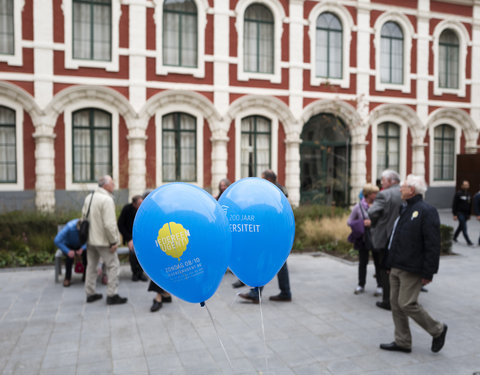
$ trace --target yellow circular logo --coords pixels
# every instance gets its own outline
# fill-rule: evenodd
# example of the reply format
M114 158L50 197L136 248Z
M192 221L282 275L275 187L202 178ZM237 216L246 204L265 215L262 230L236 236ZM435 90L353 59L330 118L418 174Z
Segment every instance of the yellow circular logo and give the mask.
M163 252L164 252L168 255L178 259L180 262L180 258L187 248L189 242L189 238L190 234L188 230L183 227L182 224L178 224L174 222L168 222L170 223L165 223L158 233L157 242Z

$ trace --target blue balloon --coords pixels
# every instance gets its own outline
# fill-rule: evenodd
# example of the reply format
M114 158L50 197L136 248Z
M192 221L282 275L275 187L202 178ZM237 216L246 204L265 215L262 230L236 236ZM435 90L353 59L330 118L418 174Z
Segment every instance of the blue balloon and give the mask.
M286 261L292 247L295 233L295 221L291 206L284 194L278 187L266 180L254 177L242 179L229 186L221 196L219 202L226 212L232 237L232 250L229 267L236 276L247 285L254 287L264 286L274 277Z
M133 229L133 241L137 257L143 269L154 282L172 294L188 302L197 303L204 302L215 293L227 268L231 249L231 237L226 216L218 202L204 190L193 185L179 182L165 185L156 189L147 196L136 213Z

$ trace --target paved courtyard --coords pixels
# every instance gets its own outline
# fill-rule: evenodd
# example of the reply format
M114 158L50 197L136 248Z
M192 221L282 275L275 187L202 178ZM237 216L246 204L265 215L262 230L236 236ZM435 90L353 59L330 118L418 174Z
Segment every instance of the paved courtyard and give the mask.
M260 307L239 301L231 285L236 278L227 272L217 292L207 303L231 362L231 367L219 342L207 310L175 298L155 314L149 311L154 294L146 291L148 283L130 281L129 266L121 267L120 294L130 299L126 305L107 306L105 302L106 286L98 285L98 291L104 294L103 300L86 305L83 285L77 275L71 288L64 288L61 283L55 284L53 267L27 270L5 270L0 272L0 374L79 374L279 374L283 375L332 374L469 374L480 369L480 247L470 248L462 244L463 238L454 247L455 256L441 257L440 272L428 287L428 293L421 293L420 301L435 318L448 323L449 329L444 349L436 355L430 351L431 337L412 322L413 349L411 354L385 352L378 348L379 343L393 341L393 325L390 312L375 307L373 265L369 265L366 293L358 296L353 294L357 278L357 265L325 256L291 255L288 261L293 297L293 303L276 303L268 301L268 296L278 293L276 278L265 287L262 307L265 333L265 343L262 334ZM468 230L477 244L480 225L471 219ZM441 214L443 223L453 224L447 210Z

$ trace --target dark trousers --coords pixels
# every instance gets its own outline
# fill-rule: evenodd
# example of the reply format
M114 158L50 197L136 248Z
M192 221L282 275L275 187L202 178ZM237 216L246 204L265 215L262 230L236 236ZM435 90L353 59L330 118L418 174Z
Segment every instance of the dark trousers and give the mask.
M467 217L468 216L463 213L458 213L457 216L459 224L454 234L454 240L456 240L460 233L461 232L462 232L465 239L468 244L472 243L470 239L469 238L467 231Z
M359 249L359 262L358 275L359 279L358 286L364 287L366 283L367 267L369 259L370 250L366 249ZM376 251L371 251L374 263L375 269L375 273L377 281L377 286L381 286L379 279L380 269L380 254Z
M74 263L75 259L76 258L71 258L68 256L66 256L65 265L66 270L65 271L65 279L67 280L71 280L72 272L72 267ZM84 266L83 281L85 278L85 274L87 263L87 258L86 251L82 251L82 262Z
M132 274L135 275L139 276L143 274L143 270L139 263L135 253L134 251L130 251L129 254L129 260L131 268Z
M390 287L389 276L385 267L386 258L387 254L387 249L378 249L379 259L379 265L380 263L379 271L377 274L377 283L379 283L383 289L383 293L382 300L385 304L390 304Z
M291 293L289 280L289 276L287 262L285 262L281 269L277 272L278 283L281 295L287 297L291 298ZM262 287L258 287L254 288L251 289L250 293L255 296L258 296L258 290L263 291L263 285Z

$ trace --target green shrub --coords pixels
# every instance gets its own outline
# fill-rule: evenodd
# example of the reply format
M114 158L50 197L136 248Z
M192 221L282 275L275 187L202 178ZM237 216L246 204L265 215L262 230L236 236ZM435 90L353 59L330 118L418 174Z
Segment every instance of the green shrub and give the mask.
M452 254L452 243L453 227L446 225L442 224L440 225L441 247L441 254Z

